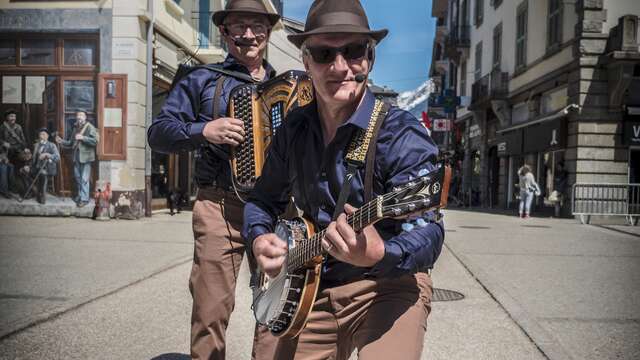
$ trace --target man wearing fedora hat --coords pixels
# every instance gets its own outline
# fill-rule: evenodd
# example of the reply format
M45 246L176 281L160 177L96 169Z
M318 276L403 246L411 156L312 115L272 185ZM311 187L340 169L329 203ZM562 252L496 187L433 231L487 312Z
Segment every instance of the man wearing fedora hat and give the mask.
M227 117L227 106L230 92L235 86L245 83L249 80L264 81L275 75L274 68L263 59L272 28L280 18L277 14L269 13L260 0L229 0L224 10L213 13L212 20L219 29L227 45L229 54L223 63L217 65L224 72L219 72L203 67L197 68L178 81L168 96L164 105L148 131L148 142L155 151L169 153L183 151L196 151L196 161L194 179L199 188L193 210L193 228L195 243L193 262L189 285L193 300L191 323L191 356L196 359L225 359L225 333L234 304L236 282L245 249L240 234L242 223L242 204L233 191L228 157L229 147L236 146L244 140L243 121ZM273 359L271 350L276 340L263 328L256 327L253 358Z
M428 273L439 255L444 237L444 226L434 211L419 215L410 225L395 219L383 220L356 233L346 220L346 216L371 198L382 195L436 168L437 147L419 121L408 112L382 105L367 88L366 79L373 66L376 46L387 34L387 30L371 30L364 10L358 0L315 0L309 11L304 33L289 35L289 40L302 50L304 64L313 81L316 97L314 102L291 112L273 140L262 174L245 207L243 234L260 269L273 277L282 270L288 246L274 234L275 220L284 212L288 193L293 195L299 208L321 228L327 229L321 245L328 254L323 262L320 289L305 327L297 338L279 340L275 359L347 359L356 348L360 359L419 359L422 351L427 318L431 308L432 283ZM345 155L354 138L375 123L381 124L369 147L366 164L352 172L352 164L345 161ZM340 206L343 184L348 184L346 206Z

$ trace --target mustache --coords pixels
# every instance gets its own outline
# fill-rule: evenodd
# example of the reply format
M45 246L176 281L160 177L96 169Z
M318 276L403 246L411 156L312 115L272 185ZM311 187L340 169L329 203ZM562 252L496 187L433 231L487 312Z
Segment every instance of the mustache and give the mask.
M239 47L243 47L258 46L257 38L253 40L241 38L233 38L233 41L235 45Z

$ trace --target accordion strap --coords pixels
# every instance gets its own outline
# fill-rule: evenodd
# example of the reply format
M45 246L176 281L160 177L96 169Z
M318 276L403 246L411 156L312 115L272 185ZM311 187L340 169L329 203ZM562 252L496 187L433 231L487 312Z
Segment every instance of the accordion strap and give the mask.
M227 78L226 76L222 75L217 79L213 98L212 120L214 120L218 118L220 113L220 106L221 98L220 98L224 84Z
M357 170L365 166L365 159L369 150L369 147L372 139L377 138L377 133L383 120L387 113L388 107L381 99L376 99L367 130L359 130L353 137L349 145L347 154L345 158L347 165L347 172L345 176L332 218L334 221L342 213L345 204L351 191L351 185ZM365 193L368 186L365 181Z

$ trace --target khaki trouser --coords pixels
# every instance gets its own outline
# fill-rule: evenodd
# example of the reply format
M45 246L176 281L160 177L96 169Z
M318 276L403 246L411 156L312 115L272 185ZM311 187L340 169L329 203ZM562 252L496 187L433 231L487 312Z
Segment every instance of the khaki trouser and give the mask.
M358 349L358 356L360 360L387 359L419 360L421 356L427 324L427 318L431 309L432 283L428 274L424 273L399 277L374 280L362 280L336 287L322 290L318 295L312 312L306 326L298 338L290 340L280 340L277 347L275 359L282 360L296 359L313 360L329 359L347 360L354 349Z
M193 300L191 324L191 356L195 359L225 359L225 335L231 313L234 307L236 282L245 249L240 233L242 222L243 205L234 195L217 190L206 188L199 189L193 211L193 228L195 244L193 263L189 284ZM274 359L276 340L264 327L256 327L253 350L253 359Z

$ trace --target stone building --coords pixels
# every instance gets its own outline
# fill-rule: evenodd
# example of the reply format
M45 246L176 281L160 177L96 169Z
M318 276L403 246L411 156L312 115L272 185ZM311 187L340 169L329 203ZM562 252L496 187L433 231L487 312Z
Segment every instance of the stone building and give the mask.
M640 177L640 153L632 129L638 118L640 102L640 63L638 21L640 2L633 0L535 0L504 1L500 0L433 0L432 15L438 18L431 73L441 90L451 90L463 98L470 97L469 106L459 106L456 110L452 145L462 163L463 193L472 204L502 208L512 208L517 200L517 171L525 163L531 166L542 191L535 204L540 211L550 206L549 196L554 190L554 179L561 175L560 166L564 165L568 173L568 186L565 195L569 198L571 183L620 183L637 182ZM565 215L569 213L571 202L565 201L563 209Z
M224 0L110 0L88 1L28 1L0 0L0 85L3 90L0 100L0 114L9 108L18 110L18 122L24 127L28 144L34 143L36 129L43 127L62 135L71 130L75 110L82 109L88 112L89 121L97 127L101 140L97 149L97 160L93 167L92 190L110 183L113 191L112 202L116 206L119 199L130 208L135 217L166 205L165 196L168 191L178 189L192 193L196 189L191 179L193 156L189 153L168 155L151 152L146 143L146 128L163 103L179 64L198 64L222 61L226 54L217 29L210 20L212 13L224 6ZM279 23L274 29L267 57L278 71L302 67L297 49L286 40L286 29ZM59 174L52 190L61 200L74 194L71 152L63 150ZM20 207L0 205L0 213L20 212ZM49 214L53 212L31 207L29 214ZM57 214L77 214L75 209L58 209ZM269 11L275 12L274 2L263 0ZM59 207L71 206L72 202L59 201ZM282 10L282 1L276 1L277 6ZM153 198L147 202L147 194Z

